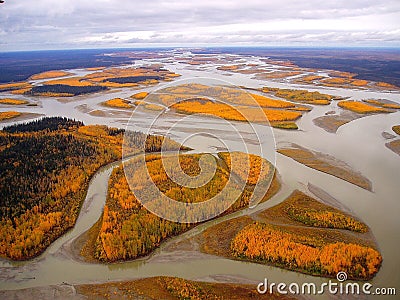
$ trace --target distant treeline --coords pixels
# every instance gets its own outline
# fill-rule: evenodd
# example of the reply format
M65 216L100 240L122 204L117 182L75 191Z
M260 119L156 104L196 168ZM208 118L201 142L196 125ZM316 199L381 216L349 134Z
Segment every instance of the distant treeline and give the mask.
M55 84L57 85L52 85L34 86L27 94L36 95L45 94L43 93L65 94L78 95L98 92L100 91L107 90L107 87L99 86L72 86L60 84Z
M115 52L119 51L116 49L104 51L104 50L98 49L96 50L79 50L45 51L18 52L0 53L0 63L1 67L0 78L0 83L10 82L23 81L30 77L31 75L47 71L67 69L116 66L123 64L132 63L133 59L125 57L104 56L103 53Z
M297 48L269 47L230 47L228 48L219 47L215 48L209 48L193 51L194 54L210 54L229 53L245 55L256 55L278 60L288 60L294 63L300 67L315 68L343 71L359 74L355 78L381 82L386 82L400 87L400 61L398 58L400 55L399 49L393 48Z
M148 80L161 80L164 78L160 76L148 75L150 76L137 76L125 77L111 78L104 81L107 81L121 84L128 83L133 83L142 82Z
M73 127L79 127L84 125L84 123L80 121L73 120L63 117L52 117L50 118L44 118L26 123L20 124L16 124L9 126L3 128L3 131L10 133L25 132L35 132L44 130L49 131L54 131L62 129L67 129Z

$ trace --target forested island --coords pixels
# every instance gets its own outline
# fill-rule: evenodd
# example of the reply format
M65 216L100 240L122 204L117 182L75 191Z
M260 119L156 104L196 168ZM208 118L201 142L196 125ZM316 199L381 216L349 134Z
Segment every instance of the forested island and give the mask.
M86 235L87 239L81 253L89 261L99 260L105 262L112 262L137 258L148 254L158 247L167 238L180 234L197 225L192 223L179 223L166 220L148 211L130 190L130 184L145 190L148 183L143 179L144 175L135 177L131 170L140 174L146 171L139 169L121 166L115 168L110 178L106 203L103 214L100 219ZM249 176L243 173L233 174L235 181L244 183L244 189L238 193L239 197L223 214L228 214L244 208L248 206L256 184L263 182L271 183L264 192L263 200L267 200L279 190L280 184L275 175L275 168L266 160L258 156L237 152L230 153L223 152L218 154L218 158L214 158L217 168L213 178L206 184L198 188L190 188L180 186L168 177L160 155L156 154L146 156L146 167L153 181L162 193L177 201L189 203L197 203L205 201L220 193L226 187L231 171L231 159L237 164L243 165L243 170L247 160L249 163ZM177 170L180 166L184 172L190 176L196 176L200 171L199 162L200 154L183 154L179 156L180 165L173 166ZM218 209L218 207L208 206L209 210ZM200 213L210 213L204 210ZM134 164L130 160L127 164ZM177 212L170 211L171 215Z
M58 237L74 226L81 206L85 197L90 178L102 166L121 158L121 152L124 130L98 125L85 126L82 122L59 117L51 117L24 124L19 124L5 127L0 133L0 256L15 260L21 260L31 258L41 253ZM146 151L159 151L165 137L158 136L148 136L146 142ZM132 141L138 143L130 145L132 153L139 152L139 147L147 137L141 133L132 133ZM170 143L170 147L179 149L180 145L176 143Z

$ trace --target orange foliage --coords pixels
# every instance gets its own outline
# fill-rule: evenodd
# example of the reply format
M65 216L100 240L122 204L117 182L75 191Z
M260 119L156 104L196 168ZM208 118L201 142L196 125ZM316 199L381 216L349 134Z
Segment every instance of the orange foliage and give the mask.
M54 71L49 71L33 75L29 78L32 80L36 80L52 78L61 77L72 75L72 73L66 72L65 71L53 70Z
M289 268L302 270L316 274L331 275L335 275L340 271L344 271L352 278L357 278L367 279L372 277L377 271L382 262L382 258L378 251L369 247L353 244L347 244L339 242L329 244L319 247L314 245L314 240L307 236L299 236L276 229L269 225L256 222L245 227L235 236L231 243L231 249L234 256L238 257L254 259L274 263L285 266Z
M22 95L29 92L32 89L30 88L25 88L23 89L12 90L11 93L11 94L20 95Z
M360 232L364 233L368 231L368 227L363 223L357 220L352 217L342 213L340 211L333 209L318 209L300 207L293 205L288 208L287 212L290 217L295 220L303 223L310 226L319 227L331 228L346 229L353 231Z
M146 109L154 111L163 111L165 108L163 106L155 104L149 103L147 104L145 104L144 107Z
M32 85L30 83L26 82L18 82L14 83L0 84L0 91L16 90L23 89L27 89L32 87Z
M355 86L366 86L368 83L368 81L366 80L355 79L350 82L350 83Z
M112 261L130 259L146 255L159 246L161 242L167 238L181 233L194 226L194 224L175 223L161 218L151 213L142 206L130 189L129 184L137 188L145 189L148 183L142 175L144 171L136 166L134 159L126 163L129 167L124 170L121 166L115 169L110 178L108 195L102 218L101 226L95 244L95 258L104 261ZM146 167L155 185L167 196L177 201L193 203L203 202L217 195L225 186L229 177L229 171L219 160L216 171L212 179L203 186L196 188L189 188L180 186L169 178L164 168L164 163L168 164L168 156L163 162L158 154L146 155ZM179 155L180 168L189 176L197 176L201 171L199 165L200 153L191 155ZM251 156L253 161L249 183L254 183L262 176L266 177L270 175L264 174L272 169L266 169L260 174L261 157ZM251 194L246 188L240 195L238 200L228 209L227 213L240 209L248 205ZM165 207L165 211L175 214L172 208ZM213 210L216 208L211 206L207 209ZM240 157L239 153L233 157ZM172 168L169 172L176 172ZM126 177L124 172L129 172ZM174 163L171 167L177 167ZM130 181L128 185L127 177ZM209 212L201 211L208 214Z
M69 77L71 78L58 79L44 82L45 85L56 85L60 84L60 85L79 86L93 86L93 84L87 81L83 81L84 78L82 77Z
M395 89L399 88L398 87L392 84L387 83L383 82L378 82L377 81L376 86L384 88Z
M362 114L373 113L386 113L391 112L386 109L380 108L361 102L355 101L350 101L342 101L338 102L338 106L345 109L350 110L354 112Z
M4 99L0 99L0 104L18 105L21 105L29 103L29 101L17 99L9 98L2 98Z
M400 105L395 103L386 103L386 102L374 99L371 99L367 100L363 100L364 102L375 105L385 108L394 109L400 109Z
M310 82L322 79L324 78L323 76L315 75L309 75L299 78L300 81Z
M139 100L141 100L147 97L148 96L148 92L140 92L138 93L137 93L131 96L131 98Z
M78 129L74 127L52 131L44 131L9 134L9 138L20 139L34 143L40 141L48 144L50 150L46 150L46 162L40 163L41 157L37 157L40 166L56 164L51 160L57 160L58 165L66 167L49 173L44 167L37 172L42 175L39 181L34 183L39 187L31 187L32 191L28 191L20 205L22 206L20 213L14 213L12 218L4 217L0 219L0 256L17 260L30 258L39 254L53 241L74 225L90 178L99 167L121 157L122 132L103 126L92 125L87 127L83 126ZM82 154L77 157L72 156L66 158L67 162L62 162L57 158L60 150L54 147L55 143L72 148L85 146L81 150ZM24 210L24 203L29 203L36 198L41 199L40 203ZM30 176L29 171L21 177ZM17 160L14 165L21 165Z
M251 94L251 95L261 107L281 108L294 108L295 106L294 104L286 101L281 100L273 99L263 96L256 94Z
M400 135L400 125L396 125L392 127L392 129L396 134Z
M22 113L14 111L6 111L4 112L0 112L0 121L14 118L20 116Z
M265 122L267 117L270 122L289 121L295 120L301 117L300 113L292 111L278 110L266 109L260 110L256 108L246 107L237 109L233 106L222 103L215 103L209 100L190 100L177 103L171 106L179 112L192 114L195 113L212 115L229 120L259 122Z
M226 66L221 66L217 67L218 70L227 71L232 71L236 70L241 66L237 65L224 65Z
M332 78L328 78L321 80L322 83L331 84L346 84L350 82L349 80L345 78L331 77Z
M130 101L120 98L116 98L103 102L103 105L111 107L122 108L128 108L128 109L133 107L133 106Z
M286 99L290 101L302 103L307 103L317 105L328 105L333 98L333 96L327 94L323 94L318 92L310 92L306 90L302 90L284 89L264 87L262 90L265 93L269 93L271 92L275 94L275 96Z
M233 160L238 168L234 167L237 171L236 175L238 176L248 184L254 185L262 179L264 179L270 174L273 167L267 160L253 154L248 154L240 152L222 152L218 154L224 161L227 165L229 170L231 170L231 161Z

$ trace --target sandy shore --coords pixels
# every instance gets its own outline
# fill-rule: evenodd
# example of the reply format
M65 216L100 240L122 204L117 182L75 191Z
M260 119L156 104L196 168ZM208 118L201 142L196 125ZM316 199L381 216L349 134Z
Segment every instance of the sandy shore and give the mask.
M398 140L395 140L385 144L387 148L388 148L397 154L400 155L400 139L396 139Z
M21 115L14 118L2 120L0 122L0 126L7 126L11 124L16 124L14 123L19 122L37 118L44 116L44 114L30 113L21 113Z
M290 145L278 149L277 152L281 154L291 158L296 161L306 166L311 168L325 173L336 177L358 186L372 192L372 185L371 181L362 175L361 173L354 170L344 162L337 159L329 155L320 152L312 151L295 144L290 144Z
M339 114L337 115L331 113L333 112L328 112L329 114L315 118L313 121L314 124L328 132L332 133L336 133L339 128L339 127L352 121L363 117L366 117L368 115L362 115L351 112L346 111Z

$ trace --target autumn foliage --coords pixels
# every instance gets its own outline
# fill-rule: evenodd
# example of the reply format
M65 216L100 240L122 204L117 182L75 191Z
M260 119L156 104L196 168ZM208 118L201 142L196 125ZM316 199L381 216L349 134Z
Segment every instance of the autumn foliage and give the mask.
M367 232L368 230L367 226L361 222L360 222L349 216L344 214L337 210L333 209L318 210L310 208L292 206L287 209L288 215L295 220L310 226L318 227L333 228L345 229L358 232Z
M362 100L365 102L369 104L375 105L380 107L392 109L400 109L400 105L396 103L388 101L373 99L370 99L366 100Z
M0 133L0 169L1 173L0 182L0 256L16 260L31 258L39 254L53 241L74 225L79 213L80 208L85 196L90 178L101 166L121 158L122 141L124 130L95 125L85 126L82 122L61 118L45 118L31 123L10 126L3 129ZM150 136L145 150L159 151L163 137ZM147 138L143 133L132 133L132 143L129 147L138 151L138 147Z
M272 126L278 123L294 121L301 118L304 108L293 103L278 99L274 99L257 94L251 94L237 88L218 86L211 86L200 84L193 83L189 84L184 84L166 88L149 95L154 102L158 101L181 113L190 114L206 114L230 120L239 121L246 121L262 123L268 120Z
M392 127L392 129L396 134L400 135L400 125L396 125Z
M22 113L14 111L7 111L3 112L0 112L0 121L14 118L19 116L23 114Z
M148 92L138 92L140 93L136 93L131 96L131 98L138 100L141 100L147 97L148 96Z
M342 101L338 102L338 106L344 109L345 109L358 113L362 114L375 113L386 113L390 112L389 110L370 105L362 102L356 101L352 101L348 100L350 101Z
M38 84L36 83L32 84L28 82L20 82L0 84L0 91L10 91L14 94L24 94L37 96L56 97L70 97L83 94L99 92L111 88L138 87L142 85L151 85L159 83L161 81L170 81L181 75L169 71L157 65L151 65L153 66L126 68L126 67L119 68L115 67L109 68L88 68L87 71L94 71L82 76L77 76L66 77L74 74L60 70L54 70L32 75L29 79L34 80L50 79Z
M272 93L276 96L290 101L301 103L305 103L317 105L326 105L330 104L330 102L334 97L330 95L320 93L316 91L312 92L305 90L283 89L277 88L265 87L261 90L265 93Z
M7 98L3 98L1 99L0 100L0 104L15 105L21 105L29 103L28 101L19 99Z
M63 71L56 70L52 71L49 71L37 74L31 76L30 79L35 80L46 79L51 78L62 77L70 75L72 75L72 73L67 72Z
M9 91L25 89L29 89L33 86L30 83L26 82L17 82L13 83L10 83L0 84L0 91Z
M333 276L340 271L346 272L351 278L360 279L368 279L374 276L379 269L382 259L380 253L360 236L360 240L354 237L369 232L368 227L363 223L354 217L337 209L322 203L299 191L294 191L285 201L260 213L257 221L250 224L239 231L231 241L231 247L232 255L236 257L271 263L286 268L316 275ZM353 233L337 231L343 229Z
M271 122L288 121L292 121L301 117L301 113L283 110L263 109L262 110L250 107L244 107L237 108L234 106L222 103L216 103L209 100L202 99L198 100L194 99L194 100L183 101L173 105L172 107L179 112L191 114L195 113L212 115L229 120L241 121L260 122L265 122L266 118Z
M122 166L115 169L110 178L108 195L101 222L101 226L96 238L94 258L104 261L114 261L132 259L148 254L159 246L161 242L167 238L181 233L194 226L194 224L176 223L161 218L146 210L131 191ZM162 193L177 201L194 203L207 200L219 193L226 185L229 175L229 168L218 159L216 172L212 179L203 186L196 188L183 187L172 181L165 172L160 154L146 155L146 167L153 181ZM201 154L181 154L179 158L180 167L188 176L196 176L200 173L199 161ZM249 183L256 183L259 177L270 175L272 169L268 167L261 172L260 168L262 163L268 165L260 158L252 155ZM145 189L147 182L143 181L142 170L133 168L135 173L129 173L131 168L125 169L131 184L135 188ZM249 185L241 194L239 198L225 213L229 213L247 206L251 195L251 189ZM247 154L238 154L234 157L245 156ZM223 154L226 160L229 154Z
M321 247L316 247L312 238L305 236L299 236L276 229L269 225L256 222L247 226L238 233L232 241L231 248L234 256L264 261L288 267L288 268L302 270L313 274L330 275L336 275L339 271L343 271L353 278L371 278L378 270L382 261L382 257L376 249L355 244L349 244L338 242L327 244Z
M207 228L196 240L201 244L200 249L206 253L265 264L269 264L279 267L308 274L322 276L334 276L340 271L344 271L353 279L370 279L378 272L382 259L369 228L362 222L352 215L318 201L300 191L296 190L281 203L258 213L227 220Z
M257 155L251 154L247 154L240 152L232 152L230 153L226 152L222 152L218 154L225 162L231 171L232 160L238 167L234 169L237 170L235 175L237 175L248 184L252 184L253 185L258 183L260 179L267 177L271 172L274 167L266 160ZM250 171L247 173L246 171Z
M106 106L118 108L126 108L128 109L133 107L133 106L130 101L120 98L113 98L115 99L111 99L104 102L102 103Z

